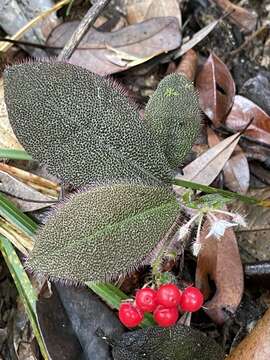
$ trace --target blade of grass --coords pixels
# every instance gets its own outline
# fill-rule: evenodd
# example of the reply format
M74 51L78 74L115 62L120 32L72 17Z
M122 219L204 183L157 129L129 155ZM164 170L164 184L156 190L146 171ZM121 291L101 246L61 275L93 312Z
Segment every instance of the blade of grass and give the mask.
M244 203L265 207L270 207L270 200L266 199L267 200L257 199L257 198L244 195L213 187L205 185L182 179L177 178L173 180L173 184L182 187L200 191L211 194L219 194L225 197L225 198L236 199L240 200Z
M127 300L129 297L117 287L111 284L97 283L87 282L86 285L96 294L106 303L112 308L117 310L123 300ZM155 325L155 323L151 314L146 313L144 316L144 320L143 321L140 325L140 327L147 327Z
M13 247L9 240L4 237L5 236L0 235L0 249L14 281L16 287L25 307L26 312L28 316L34 332L36 338L40 348L41 353L45 360L49 360L50 358L46 349L43 338L40 332L37 319L36 310L36 306L37 296L27 275L16 252Z
M20 230L26 234L32 236L35 231L37 228L37 224L29 217L18 209L4 194L0 193L0 215L5 219L14 225Z
M0 158L12 159L23 160L30 160L33 158L29 155L28 155L26 151L22 150L12 149L0 148Z

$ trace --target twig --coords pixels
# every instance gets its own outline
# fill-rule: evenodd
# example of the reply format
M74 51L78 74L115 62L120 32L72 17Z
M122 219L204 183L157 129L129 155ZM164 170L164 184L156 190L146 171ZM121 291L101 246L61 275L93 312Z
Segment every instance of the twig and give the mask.
M261 33L269 28L269 24L266 24L261 27L251 35L236 49L231 51L230 56L234 56L244 49L248 44L261 34Z
M94 23L100 14L103 10L109 3L112 0L99 0L90 8L69 40L59 55L57 59L61 61L70 59L70 58L84 36L89 29Z

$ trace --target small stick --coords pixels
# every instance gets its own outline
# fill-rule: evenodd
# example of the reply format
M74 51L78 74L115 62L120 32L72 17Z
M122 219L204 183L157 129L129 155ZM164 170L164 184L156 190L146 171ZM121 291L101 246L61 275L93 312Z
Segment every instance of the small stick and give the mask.
M65 60L69 60L78 45L86 33L96 20L105 7L108 5L111 0L99 0L90 8L71 37L61 52L58 57L58 60L62 61Z
M269 24L267 24L262 26L245 40L238 48L231 51L230 56L234 56L244 49L247 45L257 37L264 31L269 28Z

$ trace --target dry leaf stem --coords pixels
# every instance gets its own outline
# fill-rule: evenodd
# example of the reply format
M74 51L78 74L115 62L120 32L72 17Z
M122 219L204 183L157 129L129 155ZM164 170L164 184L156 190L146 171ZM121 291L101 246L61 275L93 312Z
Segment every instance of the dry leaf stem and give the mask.
M90 8L69 40L59 55L57 59L61 61L70 59L70 58L84 36L89 29L94 23L100 14L109 3L112 0L99 0Z

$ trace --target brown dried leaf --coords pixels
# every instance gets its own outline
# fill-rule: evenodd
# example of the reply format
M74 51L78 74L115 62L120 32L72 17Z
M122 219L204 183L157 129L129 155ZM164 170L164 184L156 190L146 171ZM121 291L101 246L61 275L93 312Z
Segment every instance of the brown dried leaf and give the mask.
M7 173L12 176L14 176L24 182L25 184L40 190L41 193L57 198L61 189L61 186L60 186L56 183L43 177L34 174L24 170L8 165L9 164L0 163L0 171L3 171Z
M244 194L246 193L249 187L250 177L249 167L247 159L242 149L237 145L231 157L224 165L223 170L225 186L232 191ZM221 140L211 128L207 128L208 138L208 143L210 147L212 147L219 143Z
M17 140L9 122L8 115L5 104L4 99L3 79L1 77L0 79L0 147L14 149L23 149L23 148Z
M227 162L235 148L239 140L239 134L234 134L208 150L196 159L189 164L183 169L184 175L179 177L180 178L188 180L202 184L207 185L211 184L218 175L223 168L225 163Z
M12 196L12 200L21 210L26 212L41 209L52 205L52 202L56 202L58 200L42 194L31 187L28 186L14 177L0 170L0 190Z
M234 201L230 206L231 211L237 211L246 216L247 227L238 229L236 231L239 246L244 250L242 253L245 258L245 261L261 260L261 261L270 259L270 208L258 207L238 201ZM251 196L262 199L270 199L270 187L266 187L261 189L253 189L248 192L248 195Z
M262 319L259 320L255 327L249 335L244 338L244 339L236 348L226 359L229 360L268 360L270 357L270 309L268 309L264 315Z
M182 45L179 51L178 50L174 56L174 60L175 59L183 55L189 50L193 48L195 46L207 36L216 26L219 22L219 20L215 20L200 30L196 33L194 35L192 38L183 44Z
M177 18L179 23L180 28L182 27L181 12L179 5L179 1L177 0L128 0L127 9L127 19L130 24L134 24L152 18L166 16L173 16Z
M211 54L198 74L196 80L196 85L199 91L200 103L202 109L216 127L219 127L225 118L231 108L235 94L235 83L226 65L215 55Z
M177 19L173 17L164 17L160 18L154 18L138 24L132 25L120 30L112 32L103 32L97 31L93 28L88 32L81 42L79 48L75 51L71 57L70 62L86 68L95 73L102 75L111 74L124 71L137 64L146 61L150 58L158 55L163 52L167 52L180 46L181 38ZM63 47L78 25L78 21L73 22L66 22L55 29L47 41L48 45Z
M181 61L177 67L175 71L175 72L185 74L186 77L192 81L194 81L197 68L198 58L197 53L193 50L191 49L182 57Z
M270 145L270 116L265 113L261 108L254 103L243 96L237 95L235 97L233 106L225 122L225 125L230 128L237 131L243 130L252 118L253 121L245 132L245 135L254 138L259 141Z
M216 4L220 7L225 11L230 13L229 18L237 25L247 32L250 32L254 30L256 26L258 17L257 18L257 14L253 11L248 10L240 6L236 5L232 3L228 0L215 0Z
M206 237L211 227L207 219L200 234L200 239L202 246L200 253L199 251L196 273L196 286L201 289L206 299L210 296L210 286L208 281L208 277L215 282L216 292L212 299L205 303L205 311L216 323L221 324L228 318L228 313L234 314L239 305L242 297L244 285L243 284L243 271L236 239L233 229L231 228L226 229L224 236L218 240L214 236ZM218 213L217 217L220 219L229 220L223 215Z

